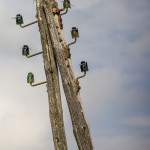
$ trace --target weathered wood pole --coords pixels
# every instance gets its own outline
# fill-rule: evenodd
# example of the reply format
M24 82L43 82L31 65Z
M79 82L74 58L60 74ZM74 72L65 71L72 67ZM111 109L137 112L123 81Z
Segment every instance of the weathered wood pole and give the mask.
M73 128L73 132L75 136L79 150L93 150L92 141L90 136L90 132L86 121L84 115L82 107L80 101L79 93L77 92L78 90L77 81L75 77L72 69L70 63L69 59L66 59L66 57L64 53L64 48L62 45L62 38L61 38L57 28L56 29L56 24L54 18L54 16L51 11L52 9L52 4L53 0L43 0L43 4L42 9L43 7L43 12L47 21L48 27L49 37L50 35L49 39L53 45L54 51L54 55L56 59L61 76L62 81L64 90L68 105L71 117Z
M49 113L51 124L52 131L54 144L55 150L67 150L67 144L64 127L63 117L63 113L61 101L60 88L59 81L58 70L56 60L54 55L52 41L51 42L51 37L49 29L49 25L47 21L47 19L44 8L43 6L44 2L43 0L36 0L37 18L38 19L39 31L41 36L41 40L43 51L43 55L44 65L47 82L47 88L49 103Z

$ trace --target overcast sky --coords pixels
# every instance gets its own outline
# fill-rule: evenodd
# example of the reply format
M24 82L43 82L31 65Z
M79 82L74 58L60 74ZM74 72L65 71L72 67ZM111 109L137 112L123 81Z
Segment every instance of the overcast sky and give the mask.
M67 15L63 17L66 38L68 42L71 40L70 32L71 26L77 26L80 31L80 38L77 44L72 47L71 53L76 76L80 73L79 65L81 60L86 60L89 64L89 71L86 78L82 79L80 83L82 87L81 91L82 103L91 132L95 150L149 150L150 146L150 0L72 0L72 9ZM45 81L42 56L38 56L31 59L24 58L21 54L22 45L27 44L31 47L33 53L41 50L40 36L38 30L38 26L34 25L25 29L20 29L12 18L18 13L22 14L26 23L35 20L35 4L33 0L0 0L0 66L1 70L0 77L0 150L54 150L48 111L48 99L45 85L33 88L26 84L26 77L27 73L32 71L35 75L35 81ZM76 144L72 132L69 113L64 95L62 90L62 99L64 111L64 117L69 150L77 150Z

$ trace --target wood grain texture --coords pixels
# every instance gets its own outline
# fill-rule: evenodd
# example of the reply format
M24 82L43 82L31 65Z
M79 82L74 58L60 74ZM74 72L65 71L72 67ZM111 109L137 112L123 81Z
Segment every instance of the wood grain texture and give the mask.
M47 82L47 88L49 103L49 112L51 124L52 131L54 144L55 150L67 150L67 144L64 127L63 117L63 113L61 101L60 88L59 81L58 70L56 61L53 50L53 46L51 41L50 32L48 27L49 25L47 21L46 16L43 5L43 1L41 0L36 0L37 17L38 19L39 31L41 36L41 40L43 51L43 58L45 71Z
M65 94L67 100L68 106L70 112L73 128L73 132L75 136L79 150L93 150L92 139L91 141L90 133L83 111L82 106L80 102L80 98L77 87L77 82L75 77L69 60L67 59L66 61L66 58L64 54L64 48L61 43L61 38L56 27L56 25L54 20L54 16L50 11L52 6L51 3L54 0L42 0L44 1L44 5L43 5L49 29L50 39L53 45L54 49L54 53L56 60L58 64L59 69L61 76L62 81Z

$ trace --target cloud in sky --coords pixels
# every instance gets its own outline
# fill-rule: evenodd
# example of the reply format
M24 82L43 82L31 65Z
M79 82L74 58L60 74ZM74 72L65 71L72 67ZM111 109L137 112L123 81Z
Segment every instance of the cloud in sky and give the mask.
M135 137L129 136L115 136L117 137L113 136L115 137L104 137L97 139L96 138L97 147L99 147L103 149L104 150L114 150L119 149L124 150L129 149L133 150L132 149L140 150L144 148L144 150L149 150L149 146L150 146L149 140L145 139L144 141L141 141L141 139Z
M129 126L137 127L142 128L150 128L150 117L148 116L149 117L143 116L145 117L141 116L138 116L129 118L127 120L126 119L124 123Z
M150 33L149 29L150 23L150 0L92 0L72 0L72 9L69 14L63 17L66 37L70 42L70 28L75 25L79 26L80 34L80 38L77 44L71 48L73 64L77 76L79 73L79 62L84 59L88 61L90 70L86 78L81 81L82 91L81 89L82 103L85 110L85 114L89 124L92 134L95 149L99 150L99 147L104 150L128 149L129 150L149 150L150 136L150 131L149 122L150 112L149 108L150 104L150 71L149 67L150 61L150 41L149 43ZM23 150L27 149L32 150L54 149L53 146L48 114L48 109L47 94L45 86L34 88L26 85L26 74L31 71L35 73L36 81L44 80L45 78L41 56L28 60L21 56L21 48L24 43L29 44L32 48L34 52L41 49L39 32L36 25L23 30L15 25L15 20L10 19L18 13L22 13L26 23L35 19L35 11L34 4L29 0L16 0L12 1L8 0L1 0L0 5L0 50L1 48L0 62L1 71L0 80L0 149L5 150ZM64 95L63 93L62 98L64 110L64 117L66 129L71 129L70 119ZM76 145L72 134L72 130L66 130L70 150L77 150Z
M91 0L93 1L85 0L72 0L71 3L72 3L72 7L76 9L85 9L86 7L86 9L90 7L91 9L91 7L99 2L99 0Z

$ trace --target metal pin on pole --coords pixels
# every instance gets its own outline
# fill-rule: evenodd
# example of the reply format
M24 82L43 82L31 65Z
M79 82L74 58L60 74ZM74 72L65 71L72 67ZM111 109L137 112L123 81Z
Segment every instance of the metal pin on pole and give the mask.
M23 28L24 28L37 23L39 21L35 20L37 21L34 21L25 25L22 25L21 23L20 27Z
M74 27L72 27L71 34L73 41L74 42L69 43L68 46L69 47L77 42L77 38L79 38L79 33L78 28Z
M36 83L34 83L34 75L31 71L29 74L28 72L27 79L27 83L28 83L32 86L34 87L37 86L47 83L47 81Z
M34 24L38 22L37 20L32 22L25 25L23 25L24 23L23 16L21 14L17 14L15 18L16 18L16 24L20 26L22 28L24 28Z
M22 55L27 57L28 58L29 58L39 55L43 53L43 51L33 54L30 54L30 49L28 45L24 45L22 48Z

